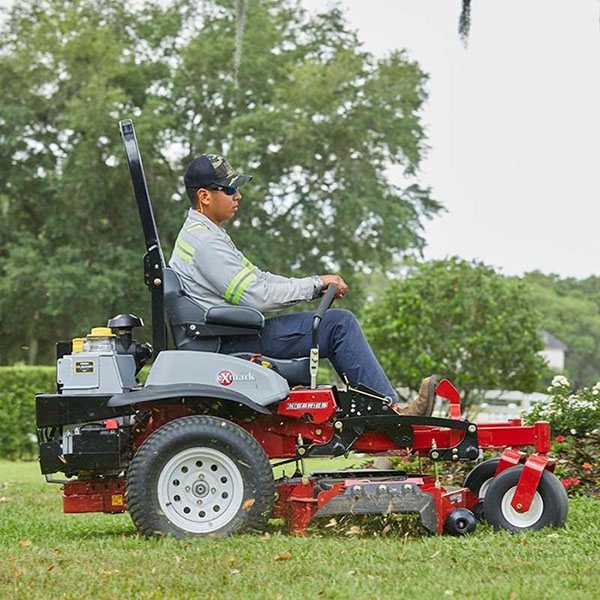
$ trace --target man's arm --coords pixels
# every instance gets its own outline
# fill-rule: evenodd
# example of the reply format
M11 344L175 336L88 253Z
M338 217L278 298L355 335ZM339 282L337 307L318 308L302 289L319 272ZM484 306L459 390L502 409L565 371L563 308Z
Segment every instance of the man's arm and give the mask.
M295 278L288 278L271 274L267 276L248 261L242 259L236 251L222 238L215 235L205 241L194 255L194 261L204 277L227 302L235 305L250 306L261 311L270 311L290 306L302 300L309 300L314 297L315 287L313 277Z
M332 283L336 285L338 289L335 297L338 298L344 296L348 290L348 286L341 277L337 275L328 274L326 275L318 275L312 276L314 287L314 293L313 298L317 297ZM255 268L255 272L259 278L262 277L269 283L279 283L290 280L288 278L265 271L260 270L244 257L243 259L246 263Z

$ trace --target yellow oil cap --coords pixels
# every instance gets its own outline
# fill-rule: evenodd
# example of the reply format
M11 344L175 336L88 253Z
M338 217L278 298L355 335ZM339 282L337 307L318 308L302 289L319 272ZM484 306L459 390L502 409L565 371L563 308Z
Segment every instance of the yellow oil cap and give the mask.
M87 337L117 337L113 333L111 328L105 327L96 327L91 329L91 331Z
M83 351L83 338L73 338L72 341L72 353L82 353Z

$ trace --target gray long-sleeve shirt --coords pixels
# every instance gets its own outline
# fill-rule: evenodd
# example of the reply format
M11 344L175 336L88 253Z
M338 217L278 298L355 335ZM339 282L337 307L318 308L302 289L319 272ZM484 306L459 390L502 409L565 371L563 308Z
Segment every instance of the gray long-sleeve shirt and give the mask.
M289 278L262 271L252 264L235 246L225 230L197 211L190 209L186 220L179 234L170 260L169 265L180 276L185 291L206 310L211 307L226 304L230 304L253 307L263 312L285 308L300 301L313 299L317 292L314 277Z

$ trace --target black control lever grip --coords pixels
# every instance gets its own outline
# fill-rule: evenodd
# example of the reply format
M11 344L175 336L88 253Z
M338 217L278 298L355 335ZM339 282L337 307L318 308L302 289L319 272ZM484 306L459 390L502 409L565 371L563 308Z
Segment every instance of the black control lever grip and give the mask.
M337 284L330 284L327 288L315 313L314 318L315 319L323 320L322 319L325 313L330 307L333 302L335 295L337 292Z

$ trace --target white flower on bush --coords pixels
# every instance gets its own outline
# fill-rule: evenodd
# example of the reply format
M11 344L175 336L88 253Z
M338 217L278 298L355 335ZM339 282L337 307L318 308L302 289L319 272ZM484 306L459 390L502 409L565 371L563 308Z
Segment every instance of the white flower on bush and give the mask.
M586 435L593 429L597 431L597 425L600 421L600 380L592 387L585 387L571 393L568 379L563 375L556 375L548 389L549 396L546 400L534 403L524 420L528 425L538 420L549 421L553 431L565 435L581 436Z
M570 403L570 407L574 409L583 410L594 410L596 406L594 402L576 397Z
M551 383L551 388L569 387L569 383L566 377L562 375L556 375L553 379Z

